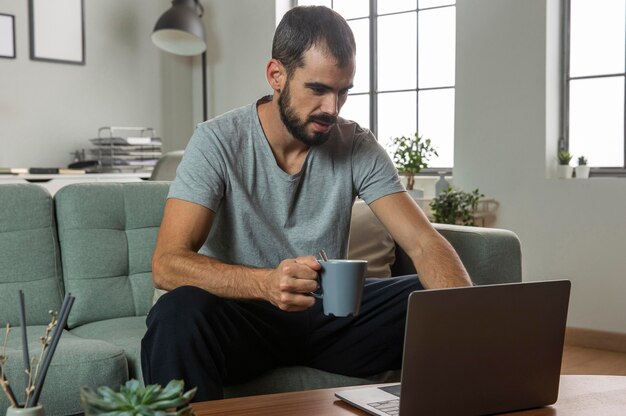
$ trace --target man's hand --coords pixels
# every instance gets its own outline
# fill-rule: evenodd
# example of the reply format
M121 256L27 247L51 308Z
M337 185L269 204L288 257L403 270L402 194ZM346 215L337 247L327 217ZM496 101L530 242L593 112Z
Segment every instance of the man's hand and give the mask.
M315 304L315 298L308 293L318 289L318 271L322 268L314 256L307 256L294 259L287 259L282 261L277 268L270 272L264 282L265 296L267 300L282 310L287 311L301 311L309 308Z

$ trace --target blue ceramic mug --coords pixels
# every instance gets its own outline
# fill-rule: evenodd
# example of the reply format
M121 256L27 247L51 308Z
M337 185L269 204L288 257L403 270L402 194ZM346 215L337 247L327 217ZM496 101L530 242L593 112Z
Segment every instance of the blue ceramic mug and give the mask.
M354 316L358 315L360 308L367 264L367 260L345 260L340 259L334 260L320 261L321 269L319 273L320 287L320 293L310 293L315 297L323 301L323 306L324 314L339 317Z

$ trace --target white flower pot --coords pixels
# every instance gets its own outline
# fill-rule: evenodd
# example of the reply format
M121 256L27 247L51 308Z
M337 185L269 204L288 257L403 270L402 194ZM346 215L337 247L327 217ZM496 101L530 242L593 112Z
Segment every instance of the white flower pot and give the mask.
M583 166L577 166L575 169L576 174L576 178L585 179L589 177L590 167L586 165L581 165Z
M559 178L563 178L567 179L572 177L573 169L574 168L568 165L557 165L557 177Z

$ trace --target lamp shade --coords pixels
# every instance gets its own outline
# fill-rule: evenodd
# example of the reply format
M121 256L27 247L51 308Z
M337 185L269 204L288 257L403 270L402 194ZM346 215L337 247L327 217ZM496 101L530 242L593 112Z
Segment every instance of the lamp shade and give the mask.
M172 0L172 7L163 14L158 20L151 36L153 43L158 47L168 52L179 55L191 56L200 54L206 50L205 32L203 23L200 16L195 10L199 4L194 0Z

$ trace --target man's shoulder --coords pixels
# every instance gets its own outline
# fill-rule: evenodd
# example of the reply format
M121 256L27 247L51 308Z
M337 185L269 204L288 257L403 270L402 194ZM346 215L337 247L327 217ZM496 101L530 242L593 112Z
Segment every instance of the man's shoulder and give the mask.
M237 126L244 121L253 119L252 108L252 103L244 106L233 109L206 121L198 124L198 128L207 129L220 129Z
M341 136L355 139L366 138L370 138L374 139L372 132L368 129L361 126L355 121L339 117L336 124L338 132Z

